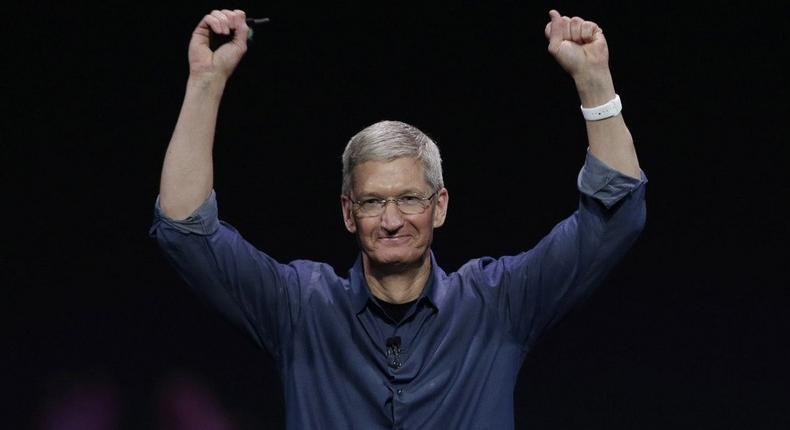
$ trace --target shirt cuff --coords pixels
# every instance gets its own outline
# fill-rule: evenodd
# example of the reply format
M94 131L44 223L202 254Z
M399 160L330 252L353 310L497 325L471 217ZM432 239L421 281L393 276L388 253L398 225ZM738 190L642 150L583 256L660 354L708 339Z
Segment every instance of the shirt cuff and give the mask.
M216 194L213 189L209 196L203 204L199 207L188 217L182 220L175 220L164 215L161 208L158 195L155 203L154 224L152 231L161 222L182 233L188 234L209 235L214 233L219 227L218 212L216 198Z
M596 157L588 150L587 153L585 163L578 176L577 184L580 192L598 200L608 208L610 208L626 195L641 185L648 181L644 173L640 168L640 179L631 177L611 168Z

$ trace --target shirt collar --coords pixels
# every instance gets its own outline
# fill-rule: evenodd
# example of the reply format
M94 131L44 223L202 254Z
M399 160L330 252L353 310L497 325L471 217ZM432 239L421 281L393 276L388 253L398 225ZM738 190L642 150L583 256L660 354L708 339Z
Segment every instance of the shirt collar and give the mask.
M361 252L350 271L350 285L352 296L352 305L354 310L357 314L363 311L368 302L373 299L365 278ZM431 266L431 273L426 285L421 294L419 299L427 298L430 304L438 311L445 295L442 288L437 287L446 277L445 272L437 265L434 254L430 250Z

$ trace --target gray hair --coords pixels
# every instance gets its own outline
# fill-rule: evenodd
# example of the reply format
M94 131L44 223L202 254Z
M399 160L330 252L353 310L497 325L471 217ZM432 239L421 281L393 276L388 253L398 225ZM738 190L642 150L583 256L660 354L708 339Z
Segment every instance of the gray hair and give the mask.
M351 196L352 184L352 170L358 165L368 161L390 161L402 157L414 157L422 162L425 174L425 179L434 190L440 190L443 186L442 169L440 152L433 140L416 127L399 121L380 121L365 128L352 137L346 146L342 156L343 172L342 193L347 196Z

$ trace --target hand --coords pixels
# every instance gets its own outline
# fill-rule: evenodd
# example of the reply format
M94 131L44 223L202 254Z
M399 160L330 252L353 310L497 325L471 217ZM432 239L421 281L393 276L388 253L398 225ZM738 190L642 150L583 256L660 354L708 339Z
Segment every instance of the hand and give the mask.
M562 67L577 81L583 76L596 75L602 72L608 72L608 49L606 40L600 27L592 21L586 21L578 17L569 18L561 15L555 10L551 10L549 14L551 21L545 26L545 35L549 42L548 50Z
M247 41L248 29L245 12L241 10L214 10L209 14L204 16L193 32L189 45L188 55L190 70L190 77L210 79L227 79L231 74L240 61L247 49ZM228 35L234 31L233 40L223 45L213 52L209 46L209 36L212 31L217 34Z

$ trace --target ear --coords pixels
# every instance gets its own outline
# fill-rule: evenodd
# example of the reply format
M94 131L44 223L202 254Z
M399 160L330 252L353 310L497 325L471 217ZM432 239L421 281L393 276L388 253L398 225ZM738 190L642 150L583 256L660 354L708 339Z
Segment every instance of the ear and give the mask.
M341 206L344 224L347 230L351 233L355 233L357 230L356 222L353 213L353 203L349 197L341 194L340 198L341 202Z
M441 188L437 193L437 202L436 206L434 210L433 219L433 227L436 228L441 227L444 223L447 213L449 202L449 191L445 188Z

